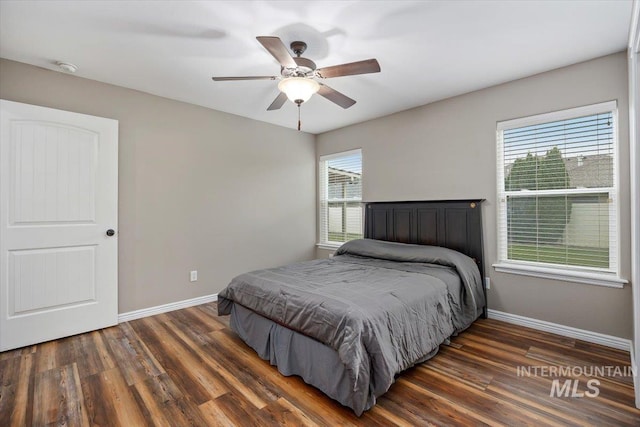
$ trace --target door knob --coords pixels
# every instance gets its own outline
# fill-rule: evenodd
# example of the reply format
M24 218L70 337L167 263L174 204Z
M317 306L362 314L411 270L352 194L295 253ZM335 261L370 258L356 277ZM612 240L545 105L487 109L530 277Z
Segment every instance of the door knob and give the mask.
M108 236L112 236L116 233L115 232L113 229L109 229L106 231L106 235Z

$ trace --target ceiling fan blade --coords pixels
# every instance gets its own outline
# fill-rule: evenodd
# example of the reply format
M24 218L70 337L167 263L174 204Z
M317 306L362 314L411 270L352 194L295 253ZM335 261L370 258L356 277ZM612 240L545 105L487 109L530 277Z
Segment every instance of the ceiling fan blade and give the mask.
M356 101L328 86L320 83L320 87L317 93L322 96L340 106L345 109L349 108L356 103Z
M267 111L277 110L281 108L287 100L287 96L284 92L280 92L279 95L278 95L267 109Z
M363 74L380 72L380 65L376 59L369 59L361 61L322 68L315 71L317 75L322 78L330 78L343 76Z
M246 76L244 77L213 77L211 78L215 81L235 81L256 80L275 80L279 77L275 76Z
M269 51L274 58L280 63L282 67L289 68L296 68L297 65L286 46L282 42L279 37L267 36L259 36L255 38L262 44L265 49Z

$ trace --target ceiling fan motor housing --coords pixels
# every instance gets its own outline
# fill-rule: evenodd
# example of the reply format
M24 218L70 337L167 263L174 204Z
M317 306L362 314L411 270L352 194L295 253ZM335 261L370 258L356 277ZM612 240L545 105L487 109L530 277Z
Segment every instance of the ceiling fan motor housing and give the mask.
M306 58L300 57L293 58L297 65L296 74L304 76L311 74L316 70L316 64L311 60Z
M307 44L302 41L293 41L290 45L291 49L296 56L292 58L298 67L292 69L283 67L281 74L285 77L310 77L317 68L315 63L311 59L300 57L307 50Z

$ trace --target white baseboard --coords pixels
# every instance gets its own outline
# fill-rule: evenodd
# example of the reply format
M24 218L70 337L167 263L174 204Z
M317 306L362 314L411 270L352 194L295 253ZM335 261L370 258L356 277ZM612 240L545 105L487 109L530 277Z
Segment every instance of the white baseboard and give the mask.
M142 309L119 314L118 317L118 323L121 323L158 314L207 303L217 301L217 293L215 294L207 295L186 300L166 304Z
M488 313L489 318L506 322L535 329L560 335L606 346L627 351L631 351L631 340L604 334L585 330L536 319L490 309L489 308Z
M627 351L632 351L631 340L554 323L531 318L490 309L489 308L488 313L489 318L560 335ZM118 315L118 323L129 321L150 316L206 303L217 301L218 294L212 294L185 300L166 304L133 311L122 313Z

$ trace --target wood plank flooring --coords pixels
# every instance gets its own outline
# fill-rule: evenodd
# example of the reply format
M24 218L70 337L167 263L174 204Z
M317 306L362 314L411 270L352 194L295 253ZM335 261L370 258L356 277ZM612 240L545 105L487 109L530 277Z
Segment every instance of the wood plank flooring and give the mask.
M402 426L443 425L516 425L640 426L640 411L634 408L632 377L615 372L591 377L587 367L603 366L629 370L629 353L491 320L480 320L442 349L435 358L403 373L373 409L359 417L296 377L284 377L267 362L263 361L228 328L228 317L217 317L215 304L206 304L125 323L106 329L7 352L0 353L0 426L42 426L57 425L80 426L229 426L264 425L307 426L398 425ZM562 397L549 397L554 380L562 378L558 385L564 385L564 376L518 375L521 367L578 367L584 372L576 372ZM598 397L571 397L575 379L577 383L576 394L594 391L586 386L589 380L597 380Z

